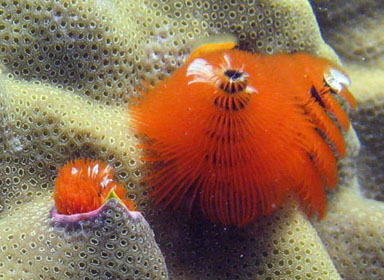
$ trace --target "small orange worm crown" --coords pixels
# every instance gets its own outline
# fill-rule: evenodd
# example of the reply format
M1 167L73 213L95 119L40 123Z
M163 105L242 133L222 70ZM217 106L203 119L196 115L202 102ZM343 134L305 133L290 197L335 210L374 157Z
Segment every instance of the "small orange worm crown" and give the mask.
M55 182L54 198L56 207L59 214L69 215L89 212L98 209L108 198L111 191L114 191L120 200L126 205L129 210L134 211L134 206L132 202L126 198L126 192L123 186L113 181L113 169L108 165L100 161L85 159L77 159L66 164L59 169L59 174Z
M353 109L356 101L348 90L349 79L340 68L327 60L304 53L293 54L259 55L234 49L235 42L202 45L192 53L185 64L169 77L150 89L139 102L130 109L134 128L149 139L142 146L147 153L143 160L155 163L151 174L147 179L147 183L155 200L164 206L176 209L183 203L191 210L196 203L205 215L214 222L220 222L225 225L245 226L261 216L271 213L281 206L288 194L296 195L309 216L317 213L319 218L324 217L326 206L325 189L333 189L337 183L337 158L344 158L346 146L342 131L349 130L349 118L338 100L345 99Z

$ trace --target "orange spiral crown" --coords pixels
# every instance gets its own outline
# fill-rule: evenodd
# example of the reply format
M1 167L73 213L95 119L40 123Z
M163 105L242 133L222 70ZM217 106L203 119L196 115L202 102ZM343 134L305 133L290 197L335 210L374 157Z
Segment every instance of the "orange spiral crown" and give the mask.
M113 181L113 169L108 165L100 161L85 159L76 159L76 160L69 162L59 169L59 174L55 182L54 198L56 207L59 214L69 215L89 212L97 209L104 203L109 193L113 190L122 202L126 205L129 210L134 211L134 206L132 202L126 198L126 192L123 186Z

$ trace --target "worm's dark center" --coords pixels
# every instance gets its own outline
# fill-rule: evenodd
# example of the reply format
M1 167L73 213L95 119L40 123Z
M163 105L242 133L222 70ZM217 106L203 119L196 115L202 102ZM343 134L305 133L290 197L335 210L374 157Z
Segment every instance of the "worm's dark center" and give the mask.
M234 81L242 77L243 75L243 73L239 71L230 69L224 72L224 75L233 81Z
M245 89L247 85L247 81L243 72L238 70L229 69L224 72L224 79L226 79L219 84L219 88L229 94L235 94L239 92L241 92Z

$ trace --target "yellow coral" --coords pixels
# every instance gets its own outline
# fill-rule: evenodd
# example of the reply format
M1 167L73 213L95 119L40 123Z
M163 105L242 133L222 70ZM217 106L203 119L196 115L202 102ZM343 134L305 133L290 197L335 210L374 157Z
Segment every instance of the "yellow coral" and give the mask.
M1 252L4 257L0 261L0 278L7 279L122 279L167 279L168 277L164 259L155 241L154 236L143 216L136 212L128 213L125 207L116 199L110 199L101 209L99 214L92 219L85 219L78 223L64 223L48 215L52 206L52 201L47 200L47 197L42 197L23 204L23 208L13 212L7 219L0 220L0 236Z
M232 32L239 39L241 48L263 53L305 51L338 60L331 48L323 42L309 2L303 0L267 1L152 1L20 1L0 0L0 59L4 73L0 78L0 146L3 152L0 157L0 241L1 253L11 260L0 263L0 278L15 278L19 262L23 266L38 254L22 255L22 247L33 243L43 250L48 250L47 239L58 242L56 237L46 237L47 232L27 236L27 229L16 220L30 215L40 221L52 203L51 195L57 168L66 161L75 157L84 156L101 159L114 166L117 178L127 186L130 197L136 202L138 210L143 212L156 233L156 240L164 254L171 279L199 278L204 279L282 279L341 279L311 223L292 205L286 205L283 210L244 231L218 227L195 217L163 211L152 205L142 180L144 168L135 145L139 139L128 129L127 104L143 78L152 83L167 76L182 63L188 53L193 39L216 33ZM332 210L324 224L316 225L342 277L347 275L343 263L338 263L340 254L331 249L335 242L326 225L339 225L353 221L360 226L346 227L350 234L345 236L345 241L353 243L352 234L363 231L365 216L337 215ZM37 278L43 272L43 278L57 277L56 270L65 271L69 267L57 260L58 264L44 272L46 265L34 261L34 271L30 270L28 276ZM356 174L352 167L356 158L350 157L344 162L341 183L356 192L359 186L348 186ZM339 209L347 197L334 195L334 209ZM21 243L9 238L5 230L24 237ZM384 275L383 268L364 270L380 277ZM64 255L71 264L75 251L68 250ZM356 140L349 147L354 157L357 149ZM367 260L380 260L382 252L377 249L375 257ZM365 213L382 213L378 206ZM381 231L370 224L373 236ZM344 258L346 263L355 261L356 253L350 258ZM102 254L93 256L94 261L101 262ZM85 246L83 241L76 241L74 246ZM92 266L92 260L87 258L86 265ZM363 199L354 193L357 202ZM346 207L340 213L349 213ZM379 239L378 246L384 245Z
M383 143L384 111L384 84L383 77L384 73L383 52L384 37L382 31L384 26L383 7L382 2L374 0L354 1L341 1L313 0L314 8L322 28L324 38L337 50L352 81L351 89L355 94L358 104L357 110L352 113L353 123L361 142L361 152L354 162L360 185L354 180L349 179L352 189L342 191L335 199L330 201L330 213L323 222L317 228L339 272L344 279L382 279L384 275L384 248L383 235L384 221L383 217L384 185L384 147Z
M335 198L330 201L329 213L323 221L316 226L320 236L324 242L343 279L381 279L383 275L384 259L383 251L384 249L384 204L377 201L363 198L358 194L349 190L344 190Z

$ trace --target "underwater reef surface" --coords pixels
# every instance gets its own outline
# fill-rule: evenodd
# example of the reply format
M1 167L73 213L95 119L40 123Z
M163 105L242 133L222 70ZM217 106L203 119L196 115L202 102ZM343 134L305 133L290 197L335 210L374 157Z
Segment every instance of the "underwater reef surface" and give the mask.
M384 69L384 37L382 31L384 24L384 7L382 2L369 0L359 1L335 1L321 0L312 2L323 36L327 43L333 47L341 58L344 67L352 81L350 89L355 95L358 102L358 109L351 112L352 123L357 133L361 146L360 151L355 163L359 189L348 195L343 204L336 205L333 211L316 227L341 276L345 279L384 279L384 215L383 211L384 193L384 98L383 81ZM337 223L334 214L343 217L343 222Z
M0 255L0 279L7 279L184 279L384 279L384 165L383 128L384 102L383 81L384 65L383 8L379 1L312 1L312 5L305 0L269 1L116 1L66 0L36 1L0 0ZM142 79L152 84L167 76L183 63L189 53L194 39L228 31L238 37L241 49L264 53L307 51L343 64L352 81L351 89L358 101L358 109L351 113L361 146L353 130L347 135L348 155L340 164L339 186L328 195L328 214L321 222L309 220L293 201L289 201L276 213L244 229L229 228L213 224L196 215L190 218L186 214L161 209L153 204L143 181L147 170L136 147L140 140L129 127L130 122L128 105ZM145 218L132 220L116 201L109 202L98 218L69 229L54 222L50 216L54 183L58 168L68 161L79 157L87 157L105 161L114 168L116 179L125 185L129 195Z

